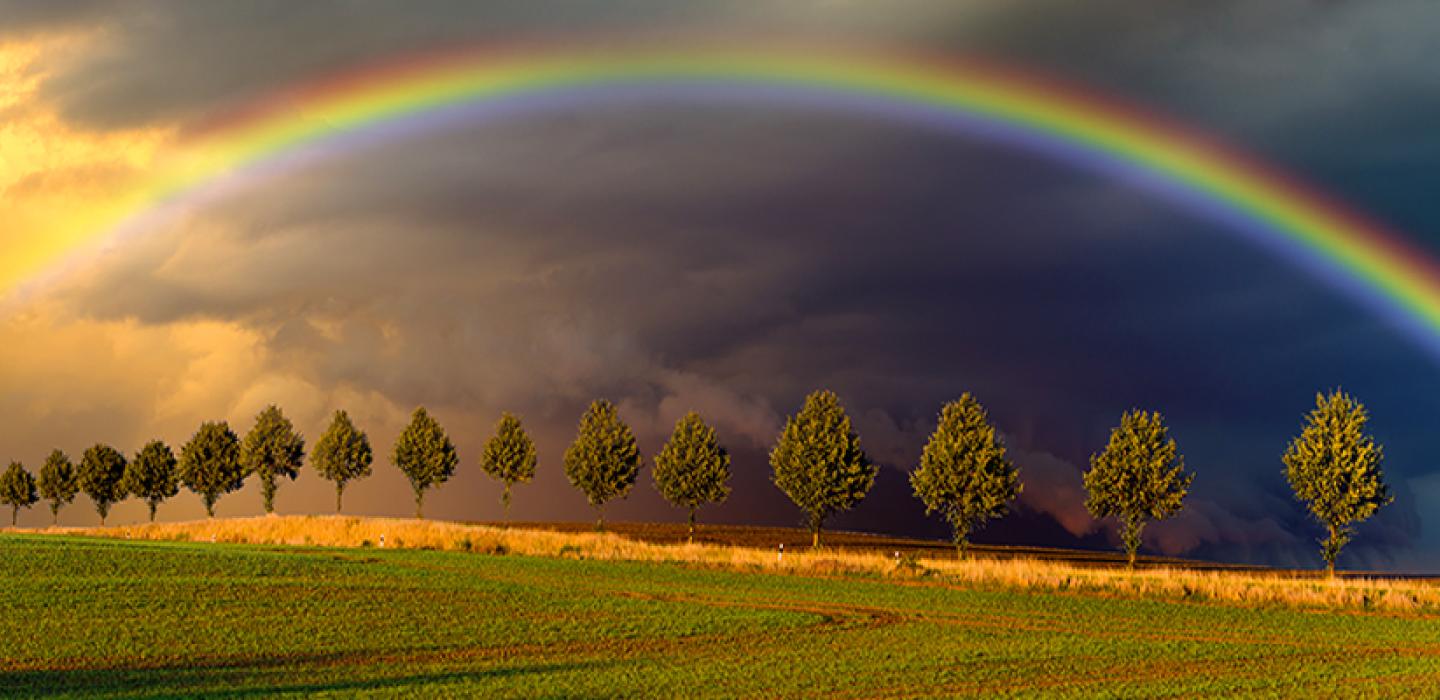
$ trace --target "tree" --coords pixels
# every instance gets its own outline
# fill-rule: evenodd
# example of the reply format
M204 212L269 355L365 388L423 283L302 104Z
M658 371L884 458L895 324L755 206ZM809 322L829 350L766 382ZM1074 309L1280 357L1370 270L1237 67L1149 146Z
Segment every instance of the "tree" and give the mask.
M145 501L149 508L149 518L153 523L159 502L178 494L179 489L177 470L177 459L170 447L160 440L153 440L145 445L125 469L123 488L129 493Z
M641 463L641 457L632 431L620 417L615 404L603 399L591 403L581 418L576 439L564 453L564 469L569 482L585 494L589 503L597 509L597 530L603 530L604 505L613 498L626 496L635 482Z
M1287 478L1298 500L1305 502L1311 513L1328 529L1328 537L1319 542L1328 573L1333 577L1338 553L1353 537L1355 524L1369 518L1381 507L1394 501L1381 472L1382 448L1365 430L1369 416L1365 406L1338 389L1328 396L1317 394L1315 409L1310 412L1300 435L1292 441L1283 456Z
M11 462L8 468L0 478L0 503L12 506L12 526L17 525L19 508L29 508L39 500L35 478L18 462Z
M56 449L48 456L40 474L39 489L42 497L50 502L52 513L52 522L58 523L58 511L66 504L72 502L80 489L77 473L68 456L60 450Z
M294 480L303 466L305 453L305 440L295 430L293 425L277 406L269 405L257 416L255 425L245 438L241 450L241 460L247 474L257 474L260 479L264 507L267 514L273 513L274 497L278 487L276 478L283 477Z
M729 496L730 455L718 442L715 430L705 424L697 412L688 413L677 422L671 437L654 459L653 477L658 490L670 503L689 510L689 527L687 541L693 542L697 509L705 504L722 502Z
M1178 512L1194 476L1184 471L1184 463L1158 412L1131 411L1122 415L1120 425L1112 431L1109 443L1103 452L1090 458L1091 469L1083 475L1088 495L1086 507L1095 518L1117 517L1122 525L1121 538L1127 557L1127 566L1133 569L1144 528L1149 519L1163 520Z
M392 461L408 478L414 491L416 503L416 518L423 518L423 501L425 490L446 482L453 474L458 462L456 450L443 428L422 406L414 411L411 421L398 438L393 448Z
M922 452L919 469L912 473L910 480L915 493L925 504L927 513L940 512L952 525L957 554L963 558L967 550L969 533L983 526L987 519L1003 516L1022 489L1016 469L1006 456L1006 449L980 403L967 392L942 408L937 427Z
M127 464L124 455L112 447L102 444L97 444L84 451L78 472L79 487L92 499L103 526L111 505L124 499L128 493L122 484Z
M534 476L537 458L535 445L524 429L520 419L509 412L504 412L496 425L495 435L487 442L481 457L481 466L485 472L503 484L501 500L506 519L508 523L512 485L529 482Z
M224 421L203 423L191 439L182 448L179 473L180 481L193 492L201 496L208 516L213 518L215 504L222 495L240 489L247 475L240 458L241 450L239 438Z
M849 509L862 500L874 482L877 470L862 450L859 437L852 429L850 420L838 398L833 392L827 390L810 393L799 413L789 418L770 455L774 483L807 514L814 547L819 547L824 521L835 513Z
M335 482L337 514L341 509L343 492L348 482L370 476L373 453L367 435L355 427L345 411L337 409L330 425L317 443L311 456L312 465L323 478Z

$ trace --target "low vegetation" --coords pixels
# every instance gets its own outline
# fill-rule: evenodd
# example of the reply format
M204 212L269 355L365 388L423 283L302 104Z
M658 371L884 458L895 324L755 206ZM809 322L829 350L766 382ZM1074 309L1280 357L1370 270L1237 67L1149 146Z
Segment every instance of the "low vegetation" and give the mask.
M387 540L387 547L320 548L206 544L0 534L0 577L8 583L0 602L0 695L20 697L128 697L316 695L334 697L952 697L956 696L1171 697L1251 696L1328 697L1433 696L1440 693L1440 626L1415 614L1318 615L1276 606L1249 608L1075 593L1076 585L1192 586L1208 577L1172 572L1089 571L1039 562L950 559L943 574L923 574L941 562L904 563L821 554L775 560L772 552L642 544L608 534L538 533L435 523L327 518L278 518L113 528L107 534L298 540L332 537ZM1024 593L1000 586L954 585L963 575L1048 582ZM1317 579L1302 584L1316 592L1376 591L1372 582ZM700 566L666 563L687 551L704 558L734 557L736 565ZM1225 577L1229 585L1264 586L1264 578ZM424 544L485 554L410 549ZM514 556L524 546L553 556Z
M505 553L533 556L675 563L740 570L809 575L855 576L1004 590L1135 597L1158 600L1291 607L1305 609L1440 613L1440 585L1428 580L1403 580L1357 577L1333 578L1266 570L1196 570L1177 563L1127 571L1118 567L1078 564L1026 556L977 556L968 559L867 548L778 549L701 543L656 543L605 532L570 532L530 527L504 527L424 520L335 516L281 516L113 526L106 528L48 528L43 533L131 539L302 546L397 548L466 552Z

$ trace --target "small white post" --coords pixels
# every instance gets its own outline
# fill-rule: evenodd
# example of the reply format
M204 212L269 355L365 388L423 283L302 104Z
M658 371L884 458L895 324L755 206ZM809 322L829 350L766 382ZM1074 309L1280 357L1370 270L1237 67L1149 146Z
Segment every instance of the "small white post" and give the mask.
M783 560L784 548L784 544L780 542L777 557L777 563L781 563Z
M385 537L383 533L379 535L379 547L384 549L385 545Z

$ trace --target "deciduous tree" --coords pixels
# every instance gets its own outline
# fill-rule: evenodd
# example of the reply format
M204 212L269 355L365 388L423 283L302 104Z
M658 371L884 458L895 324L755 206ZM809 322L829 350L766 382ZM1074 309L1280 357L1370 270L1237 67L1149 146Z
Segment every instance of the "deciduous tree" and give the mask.
M67 455L57 448L51 452L41 470L39 481L39 488L42 497L49 502L52 513L52 522L58 523L58 512L66 504L71 503L80 490L77 471Z
M373 453L367 434L356 428L345 411L337 410L330 425L317 443L311 456L312 465L322 477L335 483L337 513L341 511L343 492L349 482L369 476L372 470Z
M501 498L505 519L508 523L511 498L511 489L514 484L528 482L534 477L537 460L537 453L535 445L524 429L520 419L509 412L504 412L497 423L494 436L487 442L481 457L481 466L486 473L502 483L503 489Z
M453 474L458 461L457 451L443 428L422 406L414 411L411 421L398 438L393 448L392 461L408 478L414 492L416 503L416 518L423 518L423 498L427 489L445 483Z
M689 527L687 541L693 542L697 510L705 504L723 502L729 495L730 455L719 443L715 430L706 424L697 413L692 411L688 413L677 422L671 437L654 459L653 477L658 491L672 504L688 510Z
M241 451L242 464L248 474L256 474L260 480L264 508L267 515L274 512L274 499L278 486L277 480L282 477L294 480L303 466L305 453L305 440L295 430L291 422L276 405L270 405L261 411L252 430L245 437Z
M564 453L564 469L569 482L586 495L588 501L597 511L597 529L604 529L604 505L615 497L624 498L634 484L641 464L641 457L632 431L620 417L614 404L604 399L593 401L581 418L576 439Z
M214 517L214 505L223 494L238 490L243 487L246 474L240 458L241 450L239 438L224 421L203 423L192 438L182 448L179 474L181 482L189 489L202 497L208 517Z
M127 464L124 455L114 448L103 444L97 444L84 451L78 472L79 487L92 499L103 526L113 504L124 499L128 493L124 487L123 480Z
M12 507L12 526L17 525L19 508L28 508L39 500L35 477L18 462L11 462L8 468L0 477L0 502Z
M979 528L989 519L1003 516L1022 489L1016 468L1006 457L1006 449L994 426L990 424L986 411L974 397L966 393L942 408L937 427L922 452L919 469L911 474L911 483L915 493L926 505L927 513L940 512L951 523L958 555L964 558L970 533Z
M153 440L144 446L126 468L124 478L124 487L127 492L145 501L148 507L150 521L154 521L158 505L164 500L177 495L179 488L177 469L178 460L169 446L158 440Z
M860 440L837 396L826 389L810 394L799 412L788 420L770 455L774 483L798 506L806 513L812 536L812 546L819 547L824 522L830 515L849 509L862 500L873 484L877 469L861 449Z
M1332 577L1339 552L1353 537L1355 524L1372 516L1379 508L1392 502L1393 498L1384 480L1381 468L1382 448L1365 430L1369 417L1365 407L1345 392L1337 390L1328 396L1317 394L1315 409L1310 412L1300 435L1291 442L1282 459L1286 467L1286 475L1298 500L1305 502L1311 513L1327 528L1328 536L1321 541L1321 554Z
M1112 431L1109 443L1103 452L1091 457L1091 469L1083 475L1088 495L1086 507L1095 518L1117 517L1121 524L1121 536L1129 567L1133 569L1146 521L1166 519L1179 511L1193 478L1185 469L1175 441L1170 437L1159 412L1132 411L1123 414L1120 425Z

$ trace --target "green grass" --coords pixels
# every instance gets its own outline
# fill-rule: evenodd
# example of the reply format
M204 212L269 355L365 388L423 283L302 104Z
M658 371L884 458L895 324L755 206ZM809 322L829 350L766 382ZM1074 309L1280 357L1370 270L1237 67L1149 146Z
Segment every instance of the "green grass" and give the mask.
M313 549L0 535L0 696L76 697L269 696L286 693L343 696L610 697L800 696L889 697L973 695L1146 697L1207 695L1440 696L1440 622L1416 617L1321 613L1068 595L958 589L863 578L818 578L700 569L677 565L372 549Z

